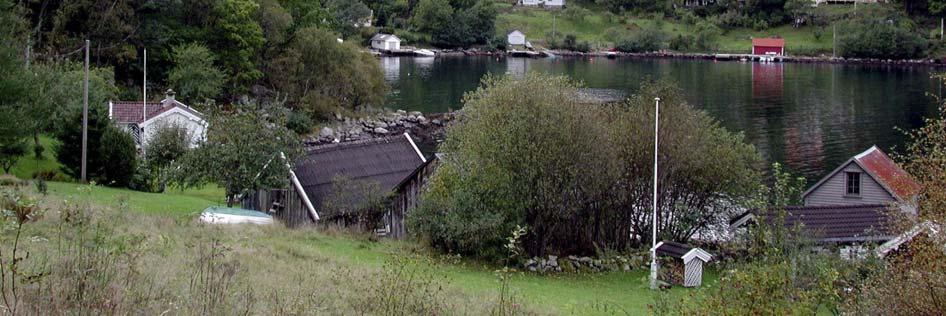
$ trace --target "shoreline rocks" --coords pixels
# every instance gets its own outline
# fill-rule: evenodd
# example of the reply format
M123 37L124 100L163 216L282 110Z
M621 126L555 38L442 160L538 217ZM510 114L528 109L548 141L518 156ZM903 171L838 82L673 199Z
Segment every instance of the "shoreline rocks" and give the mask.
M559 57L580 58L584 57L605 58L672 59L693 59L727 61L740 61L730 57L745 55L743 54L708 53L690 53L663 51L639 53L611 52L607 51L585 52L562 50L544 50ZM788 56L780 57L781 61L787 63L816 63L839 64L884 65L937 67L946 67L946 59L925 58L902 60L879 58L856 58L834 57L823 55L819 56ZM503 57L513 57L509 52L483 50L472 48L470 49L438 50L433 49L438 57L488 56Z
M445 126L455 118L455 113L424 114L417 111L408 112L403 110L386 111L358 118L345 117L340 114L335 114L335 121L322 128L317 135L309 136L304 142L306 146L315 146L333 143L354 141L398 135L407 132L424 145L435 145L443 140Z

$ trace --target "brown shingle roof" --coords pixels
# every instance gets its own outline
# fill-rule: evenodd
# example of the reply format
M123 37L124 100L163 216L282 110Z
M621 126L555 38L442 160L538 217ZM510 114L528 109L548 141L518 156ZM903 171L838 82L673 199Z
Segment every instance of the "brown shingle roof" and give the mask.
M310 199L317 208L321 206L323 199L330 193L336 176L345 176L353 180L368 180L377 181L384 190L391 190L424 162L407 135L400 135L389 137L353 142L333 144L313 147L307 150L307 157L301 162L296 164L295 170L302 185Z
M668 256L673 258L682 259L684 255L694 248L680 243L669 241L663 241L656 249L657 254L663 256Z
M179 107L200 117L200 113L177 101L164 101L160 102L147 102L147 108L148 114L145 119L142 114L144 106L141 101L113 101L110 103L111 107L111 118L119 123L141 123L147 120L155 117L174 108Z
M790 206L785 208L785 217L783 225L790 230L799 227L801 232L807 237L822 242L856 242L865 241L888 240L892 238L892 224L887 204L866 204L864 205L838 205L816 206ZM748 216L762 215L767 223L774 223L776 213L772 210L747 212L733 219L730 224L738 225L745 222Z

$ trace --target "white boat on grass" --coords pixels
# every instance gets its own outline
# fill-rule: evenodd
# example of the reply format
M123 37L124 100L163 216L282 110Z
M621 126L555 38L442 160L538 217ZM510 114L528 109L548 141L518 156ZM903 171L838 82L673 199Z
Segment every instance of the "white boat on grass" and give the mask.
M204 210L201 214L200 221L204 223L217 224L245 224L268 225L275 223L271 215L262 212L238 208L212 206Z

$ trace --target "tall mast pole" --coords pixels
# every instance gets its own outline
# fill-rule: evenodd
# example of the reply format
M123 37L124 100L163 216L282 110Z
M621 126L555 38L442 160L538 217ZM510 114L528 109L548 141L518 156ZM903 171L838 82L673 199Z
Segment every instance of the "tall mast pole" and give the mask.
M147 51L145 47L143 55L144 60L143 73L143 84L142 88L143 96L143 104L142 123L147 119L147 92L146 94L147 88Z
M89 53L90 41L86 39L85 44L84 75L83 103L82 122L82 141L81 164L81 170L80 174L81 178L81 182L86 183L87 181L87 168L88 134L88 105L89 83Z
M652 237L651 258L650 285L651 289L657 289L657 274L658 270L656 257L657 231L657 194L658 172L658 161L659 119L659 111L660 97L655 98L655 122L654 129L655 133L654 138L654 145L653 190L652 205L653 209L652 218Z

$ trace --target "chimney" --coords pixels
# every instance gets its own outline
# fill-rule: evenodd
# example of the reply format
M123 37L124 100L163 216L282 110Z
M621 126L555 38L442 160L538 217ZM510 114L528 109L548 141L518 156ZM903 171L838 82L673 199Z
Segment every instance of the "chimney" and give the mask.
M162 102L162 106L168 106L172 105L175 101L175 93L172 89L168 89L166 92L166 97L163 103Z

